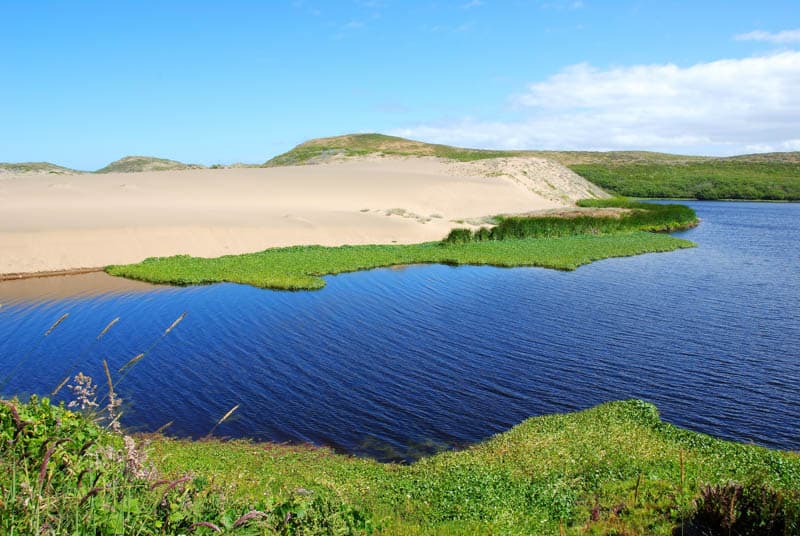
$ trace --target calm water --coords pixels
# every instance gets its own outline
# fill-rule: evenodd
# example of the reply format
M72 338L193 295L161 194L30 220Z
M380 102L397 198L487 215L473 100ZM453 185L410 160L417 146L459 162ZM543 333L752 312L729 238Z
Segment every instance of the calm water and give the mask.
M329 277L327 288L316 292L275 292L228 284L180 289L159 289L70 298L6 299L0 310L0 377L6 376L28 352L29 360L2 389L2 394L48 392L72 369L102 378L101 360L105 358L116 368L152 345L167 326L186 310L186 320L155 346L118 388L130 403L123 421L130 427L149 431L173 420L172 434L202 437L232 405L241 404L239 411L216 431L217 435L324 444L355 453L387 458L410 457L439 448L476 442L534 415L585 408L604 401L637 397L656 403L668 422L723 437L793 450L800 446L800 204L692 203L704 221L699 227L680 235L700 244L697 249L603 261L569 272L524 268L418 266ZM46 339L41 334L66 311L71 315ZM96 344L95 336L116 316L121 320Z

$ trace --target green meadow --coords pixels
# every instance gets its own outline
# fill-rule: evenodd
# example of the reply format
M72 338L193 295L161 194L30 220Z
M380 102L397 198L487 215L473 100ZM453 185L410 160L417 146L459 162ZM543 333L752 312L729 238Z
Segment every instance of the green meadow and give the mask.
M706 200L727 199L793 201L800 200L800 163L788 161L759 161L731 158L727 159L712 159L696 162L658 163L590 164L570 165L572 170L601 187L620 195L647 198L684 198Z

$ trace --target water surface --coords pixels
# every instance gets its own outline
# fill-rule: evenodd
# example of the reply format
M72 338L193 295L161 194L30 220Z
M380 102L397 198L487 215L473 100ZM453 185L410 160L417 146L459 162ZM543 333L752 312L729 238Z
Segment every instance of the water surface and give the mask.
M384 459L411 458L437 449L468 444L509 428L530 416L581 409L609 400L640 398L656 403L667 421L722 437L786 449L800 450L800 266L800 204L692 202L704 223L678 235L699 243L696 249L601 261L568 273L536 268L416 266L327 277L327 287L317 292L273 292L232 284L184 288L136 287L70 297L43 287L39 297L15 295L10 282L0 284L0 377L7 376L27 353L30 357L2 389L2 394L48 392L68 373L80 370L101 379L103 358L117 369L134 356L153 347L118 387L129 403L123 422L134 429L153 430L170 421L173 435L205 436L220 416L237 403L241 408L215 432L219 435L278 441L307 441ZM70 316L45 339L41 335L66 311ZM185 310L187 317L165 338L159 336ZM94 338L116 316L121 319L100 342Z

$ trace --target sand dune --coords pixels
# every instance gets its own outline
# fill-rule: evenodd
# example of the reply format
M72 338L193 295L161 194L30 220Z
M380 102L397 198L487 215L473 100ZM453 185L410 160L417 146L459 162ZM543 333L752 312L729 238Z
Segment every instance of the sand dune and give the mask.
M372 157L339 161L318 165L270 168L208 169L154 172L65 175L2 175L0 184L0 274L68 269L137 262L147 257L180 254L210 256L257 251L274 246L321 244L409 243L441 239L458 221L496 214L552 209L569 205L576 199L600 193L596 188L560 165L534 158L497 159L463 164L431 158L402 158Z

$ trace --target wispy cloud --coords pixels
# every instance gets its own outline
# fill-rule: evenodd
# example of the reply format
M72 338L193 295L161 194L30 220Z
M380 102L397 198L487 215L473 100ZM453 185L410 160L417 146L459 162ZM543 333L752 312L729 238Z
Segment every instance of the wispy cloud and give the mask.
M480 0L471 0L461 5L462 10L463 9L470 9L482 6L484 5L484 2Z
M556 10L577 10L585 7L585 3L581 0L548 0L546 1L540 2L539 6L541 9Z
M435 142L497 148L645 149L714 154L797 149L800 145L797 126L800 119L800 52L787 51L764 56L721 60L682 67L671 64L637 65L607 69L600 69L584 63L567 67L542 81L531 84L521 93L510 97L517 119L503 121L466 119L424 124L394 131L399 135Z
M770 32L758 30L736 35L735 39L739 41L755 41L768 42L778 44L787 44L800 42L800 29L794 29L777 32Z

